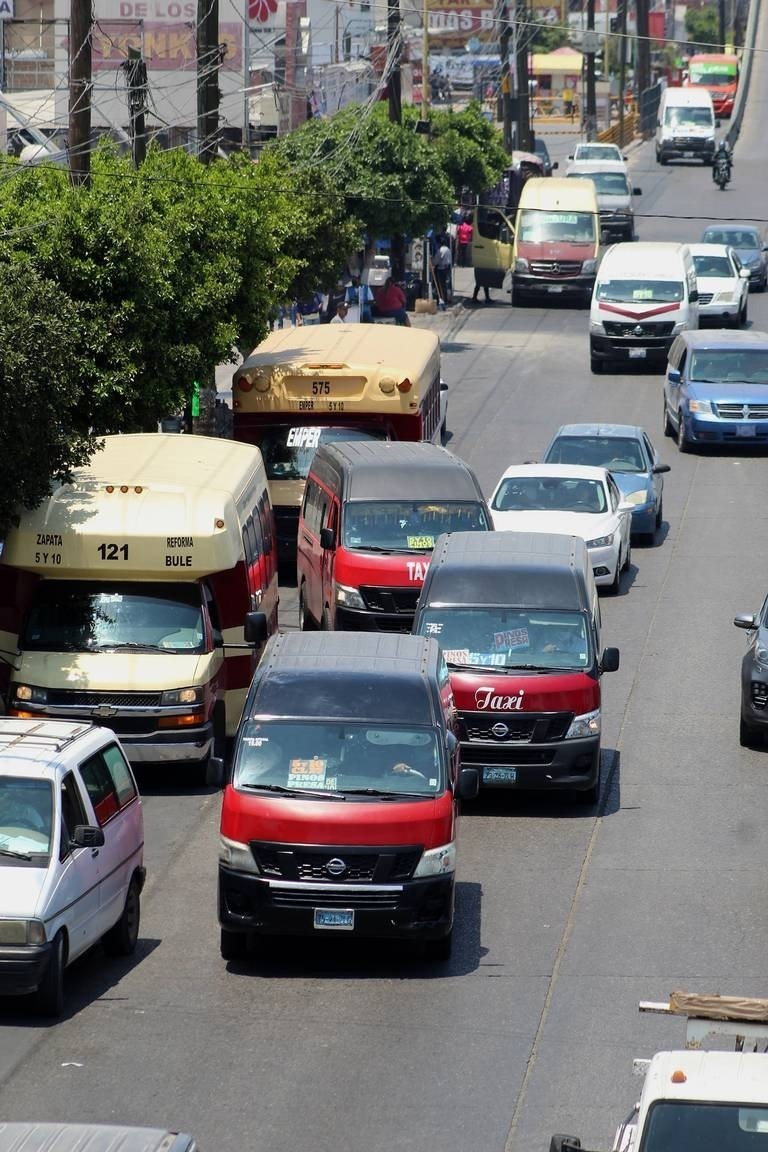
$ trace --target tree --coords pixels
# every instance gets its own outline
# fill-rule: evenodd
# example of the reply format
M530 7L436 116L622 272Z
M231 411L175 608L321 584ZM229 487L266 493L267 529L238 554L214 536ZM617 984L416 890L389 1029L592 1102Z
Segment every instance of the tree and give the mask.
M49 493L51 477L65 477L70 469L86 461L98 442L82 417L87 407L83 402L89 382L80 360L82 328L78 306L54 283L41 276L32 266L0 265L0 485L0 540L5 535L19 506L33 508Z
M718 6L709 5L698 9L688 6L685 16L685 26L687 35L694 47L720 47Z
M464 110L457 112L433 109L431 113L432 143L433 153L453 187L455 200L459 201L464 190L478 194L491 187L496 183L509 162L509 158L503 147L501 132L484 117L480 103L474 100Z
M548 53L569 44L569 28L557 26L549 26L545 24L537 24L530 43L531 51L538 53Z

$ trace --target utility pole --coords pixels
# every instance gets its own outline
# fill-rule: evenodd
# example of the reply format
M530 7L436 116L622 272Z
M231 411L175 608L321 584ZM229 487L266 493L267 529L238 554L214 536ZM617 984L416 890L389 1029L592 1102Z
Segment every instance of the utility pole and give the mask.
M594 52L588 52L586 56L586 101L585 120L586 136L588 141L594 140L596 134L597 118L595 75L595 59ZM595 24L595 0L587 0L587 30L594 32Z
M501 67L501 100L503 147L509 155L512 151L512 108L511 85L510 52L510 40L512 32L507 1L502 0L499 10L500 31L499 40Z
M127 59L120 66L125 71L128 94L128 103L130 118L130 129L133 165L138 169L146 157L146 128L145 124L147 81L147 72L146 65L139 50L129 47Z
M402 124L401 85L401 64L402 46L400 0L388 0L387 19L387 79L389 120L398 125ZM404 246L402 233L395 233L390 237L392 274L394 280L402 280L405 274L404 259Z
M637 44L636 79L636 86L638 101L641 93L651 86L649 21L649 0L636 0Z
M92 26L92 0L71 0L70 28L69 33L70 59L69 110L69 157L70 175L73 185L88 185L90 180L92 62L91 38Z
M624 147L625 103L626 74L627 56L627 0L618 0L619 64L619 147ZM638 16L640 1L638 0Z
M726 27L726 9L725 0L718 0L718 13L719 35L719 40L721 47L721 51L725 53L727 36Z
M197 97L198 109L197 122L199 159L206 164L216 157L218 149L219 121L219 93L218 75L221 58L221 49L219 43L219 0L198 0L197 67Z
M423 26L422 31L422 82L421 117L425 122L428 118L431 92L431 79L429 59L429 34L428 11L428 0L423 0L422 15Z
M524 151L531 151L529 70L528 65L528 52L531 36L531 31L527 24L529 13L525 5L519 2L516 14L516 35L515 60L517 83L517 147Z

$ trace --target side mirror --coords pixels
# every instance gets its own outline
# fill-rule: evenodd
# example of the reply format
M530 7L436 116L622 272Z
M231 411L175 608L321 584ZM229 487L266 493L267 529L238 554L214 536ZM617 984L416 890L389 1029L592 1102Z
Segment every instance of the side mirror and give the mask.
M267 627L267 619L265 614L261 612L249 612L245 614L244 627L244 635L246 643L259 647L263 645L266 641L268 636Z
M609 233L607 229L601 229L600 234L600 243L604 245L608 243L610 238Z
M500 242L506 244L510 244L510 235L509 230L505 225L500 228L499 238Z
M721 122L718 118L715 121L715 128L718 129L721 127Z
M449 387L448 384L441 380L440 383L440 391L443 392L447 392Z
M600 661L600 672L612 672L619 670L620 658L620 653L618 648L612 647L606 647L603 651Z
M652 473L657 475L660 474L667 473L671 471L670 465L666 464L658 464L653 467Z
M750 272L748 268L741 268L739 271L739 278L743 280L749 280L750 276Z
M551 164L551 168L553 171L557 169L559 169L559 162L556 161Z
M326 527L320 529L320 547L324 550L333 550L336 546L336 537L335 530L331 528Z
M735 617L733 622L736 627L749 630L752 630L757 627L757 621L754 614L748 613L740 613Z
M631 512L635 506L635 505L627 500L623 500L618 504L617 511L620 512Z
M479 771L477 768L465 767L460 767L456 783L455 792L456 797L462 800L470 800L474 799L478 796L480 783Z
M558 1134L552 1136L550 1144L550 1152L574 1152L581 1149L581 1142L579 1138L566 1135Z
M628 161L628 158L626 154L622 154L621 157L624 162Z
M688 299L689 303L693 303L698 302L699 295L697 290L692 290L689 294Z
M675 369L669 369L667 375L668 381L672 384L679 384L681 381L681 374L679 370Z
M638 196L642 195L642 189L638 187L633 187L632 193L634 196Z
M214 628L212 631L212 636L213 644L214 648L218 648L223 647L224 643L223 639L223 635L219 629Z
M96 826L80 825L76 825L70 843L76 847L95 848L102 847L105 843L105 836L102 828Z

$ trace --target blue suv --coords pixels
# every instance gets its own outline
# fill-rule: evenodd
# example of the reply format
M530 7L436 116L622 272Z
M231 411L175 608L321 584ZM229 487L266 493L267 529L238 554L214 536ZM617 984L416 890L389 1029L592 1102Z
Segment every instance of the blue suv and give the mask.
M768 333L757 331L696 331L683 332L675 339L670 349L665 383L663 420L665 434L675 437L680 451L685 452L701 444L768 443Z

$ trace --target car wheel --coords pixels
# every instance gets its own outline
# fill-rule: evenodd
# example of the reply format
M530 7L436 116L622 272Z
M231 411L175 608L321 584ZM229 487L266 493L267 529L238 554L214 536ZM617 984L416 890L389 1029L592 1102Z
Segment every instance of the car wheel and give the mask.
M247 952L247 938L246 934L222 928L220 930L220 953L222 958L226 961L234 961L244 958Z
M437 939L431 940L425 942L425 953L428 960L436 962L444 962L449 960L452 952L453 934L453 929L447 935Z
M591 356L590 361L590 366L592 374L602 374L603 370L603 361L600 359Z
M663 501L664 500L660 501L655 520L655 526L657 530L661 529L663 522Z
M60 930L56 935L52 943L49 964L44 977L36 992L36 1008L39 1015L55 1017L59 1017L63 1012L64 1000L64 972L66 961L66 945L64 931Z
M306 606L305 591L305 584L302 583L299 594L299 629L302 631L313 631L317 629L314 621L308 611Z
M128 956L134 952L138 938L140 922L140 892L137 880L133 878L129 886L124 907L119 920L102 938L102 943L105 950L110 956Z
M581 806L594 806L599 802L601 778L599 760L598 761L598 770L594 784L586 790L580 790L575 792L575 796L577 803Z
M327 607L323 610L322 617L320 627L322 631L327 632L331 630L330 618Z
M740 718L740 729L739 733L740 743L741 747L752 748L763 746L763 735L761 730L750 725L742 718Z
M748 301L746 296L739 314L739 324L742 326L746 326L748 322Z
M757 283L756 290L759 292L765 292L768 285L768 273Z
M621 572L622 569L620 559L621 558L617 558L617 564L614 577L610 585L607 586L607 590L610 595L617 596L620 590Z
M631 564L631 543L628 541L624 563L622 571L626 572L629 571Z
M678 411L678 425L676 438L678 450L682 453L686 453L690 451L690 445L685 435L684 423L682 411Z

